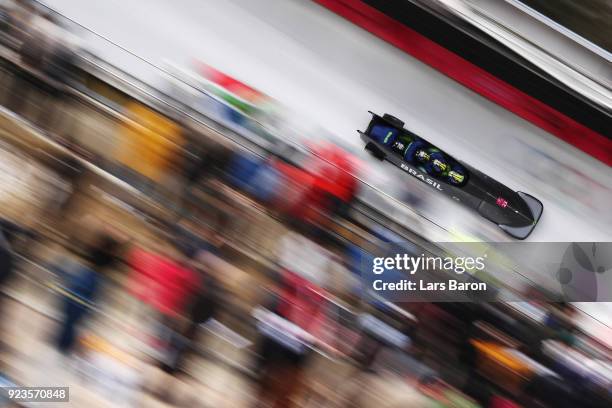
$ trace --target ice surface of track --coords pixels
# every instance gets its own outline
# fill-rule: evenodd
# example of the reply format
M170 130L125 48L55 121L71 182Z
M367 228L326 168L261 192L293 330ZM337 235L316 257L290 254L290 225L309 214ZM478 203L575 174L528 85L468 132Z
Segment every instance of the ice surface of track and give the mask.
M388 112L404 120L407 127L454 155L511 187L534 195L544 203L544 216L530 239L536 241L612 241L612 223L609 205L612 201L612 180L610 168L458 84L415 59L310 1L298 0L179 0L170 2L162 0L109 0L84 4L79 0L47 0L48 4L81 24L160 66L167 60L189 68L195 59L202 60L252 85L314 121L359 151L362 145L354 129L366 127L369 120L368 109L381 114ZM420 210L446 229L485 230L496 236L489 223L441 197L430 200L428 209ZM86 42L102 57L148 82L162 86L160 76L150 67L90 36ZM377 162L364 155L367 165L365 170L379 175L375 184L385 191L396 192L397 179L384 177L384 173L395 174L390 165ZM406 188L421 191L422 187L405 175ZM321 135L305 135L314 139Z

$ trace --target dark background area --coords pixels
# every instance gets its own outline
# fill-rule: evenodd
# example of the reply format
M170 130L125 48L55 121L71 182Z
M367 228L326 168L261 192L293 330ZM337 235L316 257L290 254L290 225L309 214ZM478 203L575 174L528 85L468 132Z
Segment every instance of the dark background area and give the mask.
M534 9L606 50L610 52L612 48L612 0L522 0L523 3Z

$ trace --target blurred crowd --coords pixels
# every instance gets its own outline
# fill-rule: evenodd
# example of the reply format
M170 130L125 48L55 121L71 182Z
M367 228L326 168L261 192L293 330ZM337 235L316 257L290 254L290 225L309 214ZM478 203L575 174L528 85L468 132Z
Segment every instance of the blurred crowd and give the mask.
M359 162L347 152L333 143L318 143L307 151L279 140L267 149L227 138L190 116L129 94L89 72L80 64L81 46L74 30L56 15L33 1L2 2L1 89L0 146L3 166L0 219L0 385L69 385L73 406L214 406L503 407L611 407L612 371L610 348L580 331L574 321L578 312L571 304L523 303L417 303L395 304L374 295L361 285L359 266L362 253L375 254L384 243L404 239L394 227L356 211Z

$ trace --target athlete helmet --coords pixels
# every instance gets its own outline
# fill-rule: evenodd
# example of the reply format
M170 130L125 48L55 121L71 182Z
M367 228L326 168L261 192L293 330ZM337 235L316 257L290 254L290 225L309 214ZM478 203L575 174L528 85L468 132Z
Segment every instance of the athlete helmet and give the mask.
M451 170L448 174L448 179L451 184L459 185L460 184L465 180L465 175L462 174L454 170Z
M432 168L433 172L438 174L443 173L448 169L448 167L447 163L442 160L438 159L434 159L432 162Z
M425 151L420 149L415 153L415 157L417 161L421 163L425 163L429 161L430 157L430 155L426 152Z

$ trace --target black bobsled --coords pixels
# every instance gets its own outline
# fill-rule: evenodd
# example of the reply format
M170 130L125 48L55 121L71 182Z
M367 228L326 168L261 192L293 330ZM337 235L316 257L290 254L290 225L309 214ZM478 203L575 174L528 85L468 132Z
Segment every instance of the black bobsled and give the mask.
M405 129L402 121L388 114L380 116L371 112L373 117L366 131L359 131L362 139L366 144L365 148L374 156L381 160L387 160L428 185L433 189L468 207L475 209L480 215L494 223L511 236L518 239L525 239L535 227L543 213L543 205L539 200L528 194L513 190L465 163L455 159L424 139Z

